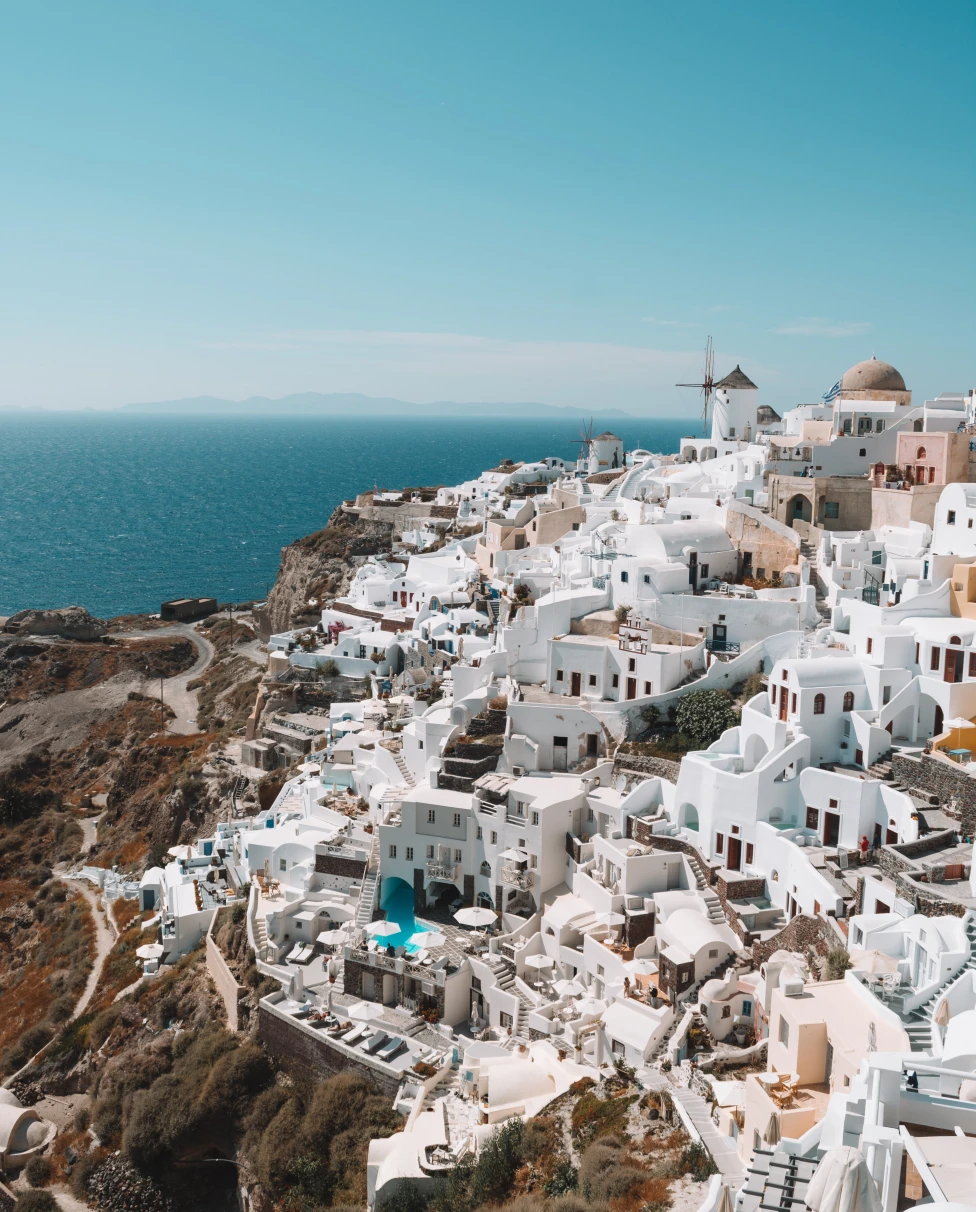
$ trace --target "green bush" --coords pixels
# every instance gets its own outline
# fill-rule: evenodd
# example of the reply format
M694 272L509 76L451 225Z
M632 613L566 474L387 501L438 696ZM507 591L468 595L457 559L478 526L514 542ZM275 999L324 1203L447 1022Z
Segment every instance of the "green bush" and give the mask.
M48 1191L32 1189L25 1192L17 1198L15 1207L17 1212L60 1212L61 1206Z
M498 1203L510 1192L517 1170L522 1163L524 1154L523 1147L524 1123L517 1117L508 1121L493 1133L481 1150L471 1176L470 1189L472 1200L476 1206L488 1202Z
M702 1181L717 1172L717 1167L710 1153L701 1143L694 1141L685 1148L680 1159L681 1172L688 1174L696 1181Z
M44 1186L51 1180L52 1169L50 1160L46 1156L37 1155L29 1159L25 1167L25 1176L30 1186L35 1188Z
M842 979L844 974L852 965L849 953L845 948L838 946L830 951L826 958L825 978L832 981Z
M729 693L717 690L699 690L681 698L675 708L675 722L680 731L686 734L699 748L706 748L719 738L725 730L736 726L740 719Z
M551 1176L544 1186L545 1193L549 1196L560 1196L576 1190L579 1182L579 1174L575 1167L568 1161L561 1161L556 1165Z

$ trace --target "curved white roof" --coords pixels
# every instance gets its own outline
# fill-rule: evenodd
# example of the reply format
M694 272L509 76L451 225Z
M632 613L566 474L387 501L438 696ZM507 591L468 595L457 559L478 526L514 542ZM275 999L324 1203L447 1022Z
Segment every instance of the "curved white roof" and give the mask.
M791 677L800 687L811 688L863 684L865 680L861 663L849 657L821 657L792 660L783 663L790 669Z
M945 643L953 636L959 636L963 643L971 641L976 634L976 621L959 617L913 617L902 620L902 625L909 628L918 638L938 643Z
M681 909L672 914L660 929L660 933L666 937L669 943L678 946L692 954L696 953L704 947L714 945L717 941L728 946L734 946L729 937L735 938L729 927L711 922L704 914L693 909Z

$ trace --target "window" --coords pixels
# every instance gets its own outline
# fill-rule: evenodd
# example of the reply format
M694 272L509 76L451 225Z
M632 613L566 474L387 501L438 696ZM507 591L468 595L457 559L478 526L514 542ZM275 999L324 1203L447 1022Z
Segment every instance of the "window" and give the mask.
M458 829L461 825L461 814L457 812L453 814L453 827Z
M483 830L481 826L477 826L476 840L483 840Z
M454 853L454 859L455 863L460 863L463 857L461 849L455 848Z
M427 814L427 822L432 824L436 822L436 810L433 808L429 808Z
M771 684L770 688L771 698L771 702L775 707L777 700L777 688L775 684Z
M633 658L628 658L628 672L634 672L636 669L636 660Z
M819 826L819 811L817 808L808 806L806 812L806 827L816 831Z
M795 715L797 708L797 694L794 692L791 697L791 710Z
M789 1043L789 1025L786 1019L780 1014L778 1033L778 1040L787 1047Z
M389 857L392 859L396 859L397 855L397 847L394 843L389 846Z
M920 655L920 644L916 642L915 655L915 663L918 664Z
M887 685L883 687L883 696L882 701L883 705L887 705L889 703L891 696L891 685Z
M926 449L923 445L917 448L915 456L916 461L926 460Z
M881 549L872 552L872 565L881 565L883 556L883 552Z
M424 744L423 740L418 740L418 749L422 752L424 748Z
M556 674L556 681L560 682L564 681L564 671L561 669L557 669Z
M843 712L851 712L854 708L854 696L853 692L849 691L844 693L843 704Z
M838 801L835 799L829 799L829 807L833 809L838 807Z
M814 699L814 714L821 715L825 713L825 695L819 692Z
M629 575L627 571L621 571L620 576L620 583L628 583L629 579Z
M281 872L287 871L287 860L283 858L279 860L279 868Z
M876 433L880 433L884 431L885 425L884 419L878 419L876 422Z
M947 513L947 525L955 525L956 517L956 511L950 509Z
M643 578L643 582L648 585L652 582L649 574L644 574Z
M751 1000L748 999L744 999L741 1008L741 1014L744 1016L751 1016L753 1009Z
M869 655L873 652L873 638L869 637L867 640L866 650Z
M651 690L651 681L644 681L644 695L650 695L652 691Z
M595 674L588 674L588 686L595 687L597 683L597 678Z
M435 846L429 843L426 847L426 859L433 859L435 856Z
M976 677L976 652L970 652L969 659L969 677Z
M491 844L496 846L497 842L497 833L494 831L492 831L490 836Z
M746 842L746 850L745 861L747 866L752 864L754 860L754 844Z
M539 812L533 809L531 816L532 826L538 826L540 822Z
M717 959L718 953L717 947L709 950L709 958L713 959Z
M724 854L724 836L721 832L716 834L715 849L717 854Z
M409 862L413 861L414 855L414 847L406 847L405 852L405 859Z
M726 1018L731 1016L731 1006L725 1005L722 1009L722 1017Z
M826 501L824 504L824 519L833 519L835 520L839 518L839 502L833 501Z
M940 663L940 651L939 647L933 646L931 651L930 668L932 670L938 670Z
M962 642L960 636L954 635L950 637L949 643L953 645L960 645Z
M708 579L708 574L709 566L707 563L700 566L700 577L703 579Z
M859 451L859 456L861 457L865 457L866 455L866 449L864 448L860 448Z
M515 804L515 812L517 816L524 817L525 813L525 802L517 800Z
M617 689L619 686L619 674L612 674L612 688Z

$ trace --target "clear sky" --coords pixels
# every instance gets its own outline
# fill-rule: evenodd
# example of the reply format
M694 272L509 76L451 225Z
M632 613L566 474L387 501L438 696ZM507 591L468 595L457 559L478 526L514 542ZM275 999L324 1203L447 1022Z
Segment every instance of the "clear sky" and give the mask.
M698 372L705 338L713 334L720 374L739 361L774 407L817 399L849 365L872 354L896 364L919 397L976 386L976 128L972 65L976 56L976 6L971 1L818 3L442 3L250 3L49 1L0 8L0 405L101 406L209 393L229 397L302 391L359 391L418 400L534 400L663 415L698 411L693 396L671 385Z

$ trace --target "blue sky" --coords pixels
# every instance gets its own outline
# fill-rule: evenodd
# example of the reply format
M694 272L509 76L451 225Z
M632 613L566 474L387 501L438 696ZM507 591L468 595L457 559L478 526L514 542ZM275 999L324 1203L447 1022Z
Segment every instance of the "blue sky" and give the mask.
M976 160L971 65L976 47L976 8L971 2L778 4L372 3L50 3L0 8L0 405L97 406L209 393L231 397L299 391L360 391L418 400L535 400L666 416L698 411L693 396L671 386L698 371L706 335L714 335L720 373L740 361L775 407L817 398L848 365L873 353L896 364L919 396L975 387Z

